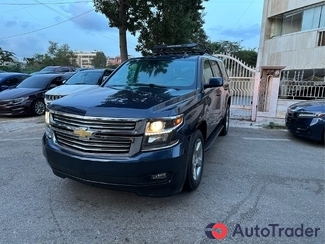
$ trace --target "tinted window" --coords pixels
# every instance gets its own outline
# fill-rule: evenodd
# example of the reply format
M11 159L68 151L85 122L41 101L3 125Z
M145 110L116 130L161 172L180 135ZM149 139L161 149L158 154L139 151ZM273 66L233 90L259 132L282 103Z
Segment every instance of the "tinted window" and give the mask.
M195 60L185 59L169 59L137 59L131 60L126 63L116 71L113 76L110 77L105 84L105 86L116 85L126 85L147 84L153 84L162 86L175 87L175 88L188 87L193 85L196 77L195 72L196 63Z
M35 75L37 76L32 76L26 79L20 83L17 87L18 88L36 88L45 89L53 79L53 77L48 77L41 75Z
M48 72L53 71L54 71L58 68L56 67L46 67L41 70L42 71L50 71Z
M210 78L214 76L213 75L210 64L208 60L205 60L203 66L203 80L204 84L207 84L208 83Z
M100 83L102 75L103 75L103 71L93 72L95 71L89 72L85 71L82 71L78 72L69 79L67 81L65 84L70 85L82 84L95 85Z
M212 60L211 59L210 63L213 71L214 77L222 77L222 74L218 65L216 61Z

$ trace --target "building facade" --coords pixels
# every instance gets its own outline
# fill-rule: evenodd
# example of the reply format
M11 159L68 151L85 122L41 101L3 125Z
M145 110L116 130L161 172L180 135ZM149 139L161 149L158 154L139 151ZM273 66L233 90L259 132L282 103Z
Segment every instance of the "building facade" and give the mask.
M264 0L264 5L262 19L257 65L257 75L254 90L255 98L253 104L256 109L256 122L276 122L280 124L284 124L284 118L287 107L291 104L301 100L323 98L325 97L325 0Z
M96 55L97 51L96 50L94 51L89 51L91 52L83 51L75 51L74 54L76 57L76 64L80 66L82 68L89 68L93 67L92 64L92 60Z

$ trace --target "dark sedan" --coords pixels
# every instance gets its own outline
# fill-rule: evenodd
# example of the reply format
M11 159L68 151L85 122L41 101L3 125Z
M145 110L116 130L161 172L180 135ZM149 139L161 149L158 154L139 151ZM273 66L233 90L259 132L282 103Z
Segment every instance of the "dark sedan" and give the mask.
M27 114L40 115L44 114L45 110L44 95L46 91L57 86L62 85L63 80L66 78L61 74L43 74L32 76L27 78L23 81L16 87L11 89L6 90L0 93L0 115L6 115L4 116Z
M286 126L289 132L302 137L307 138L312 140L325 142L325 99L319 99L315 100L312 100L296 103L288 107L285 119Z
M8 72L3 72L5 73L0 73L0 92L9 88L11 88L15 87L25 79L31 76L29 75L24 73Z

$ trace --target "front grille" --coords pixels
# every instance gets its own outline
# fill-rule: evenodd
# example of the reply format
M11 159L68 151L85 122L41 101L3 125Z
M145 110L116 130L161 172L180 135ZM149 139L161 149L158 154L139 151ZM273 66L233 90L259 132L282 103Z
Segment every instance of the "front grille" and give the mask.
M120 155L129 156L134 154L140 150L142 138L140 131L144 131L144 122L140 120L132 120L108 118L93 117L69 115L70 114L51 113L51 128L53 129L55 137L55 142L60 146L68 150L85 154L108 155Z
M59 124L73 128L74 127L84 127L88 128L92 130L99 130L103 131L104 130L112 132L113 131L118 131L123 132L127 131L131 132L135 129L136 125L136 121L124 121L111 119L107 119L95 117L82 117L84 118L63 115L57 114L53 114L53 121Z
M7 100L0 100L0 106L8 105L7 104L11 101Z
M66 95L45 95L46 100L51 101L53 101L61 98L65 96Z

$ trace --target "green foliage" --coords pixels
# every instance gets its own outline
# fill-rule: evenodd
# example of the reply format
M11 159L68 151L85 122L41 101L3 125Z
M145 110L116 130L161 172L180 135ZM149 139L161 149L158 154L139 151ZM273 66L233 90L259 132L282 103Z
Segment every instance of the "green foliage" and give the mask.
M14 58L15 56L16 55L12 52L4 50L0 47L0 65L4 65L6 63L11 63L15 62Z
M144 55L151 52L152 48L155 44L177 44L193 42L205 42L207 37L203 29L203 2L208 0L154 0L150 1L144 0L93 0L96 11L102 13L107 17L110 27L115 27L119 29L119 41L120 53L122 62L128 59L126 35L127 30L134 35L139 32L138 44L136 50L141 52Z
M241 60L246 64L252 67L256 67L257 57L258 54L255 50L251 49L244 49L241 44L241 42L234 42L222 40L222 41L213 42L209 41L206 45L213 53L217 54L224 53L222 54L232 55Z
M105 54L102 52L96 52L96 56L92 59L92 65L96 68L102 68L106 67L107 63L107 59Z
M53 65L57 65L76 66L76 63L75 56L69 46L70 45L64 44L60 46L58 43L50 41L50 45L48 48L47 53L43 54L34 54L33 57L29 58L24 58L25 63L26 61L26 69L31 70L39 70L47 66Z
M170 45L175 44L190 43L197 42L204 43L207 41L207 37L203 29L203 9L204 11L203 2L205 0L152 0L150 5L143 4L143 10L140 11L139 18L145 20L135 24L136 28L139 32L138 44L136 50L141 52L144 55L150 54L154 44L166 44Z
M233 54L241 60L248 65L252 67L256 67L257 61L257 57L258 53L256 51L252 50L241 50L236 52Z

